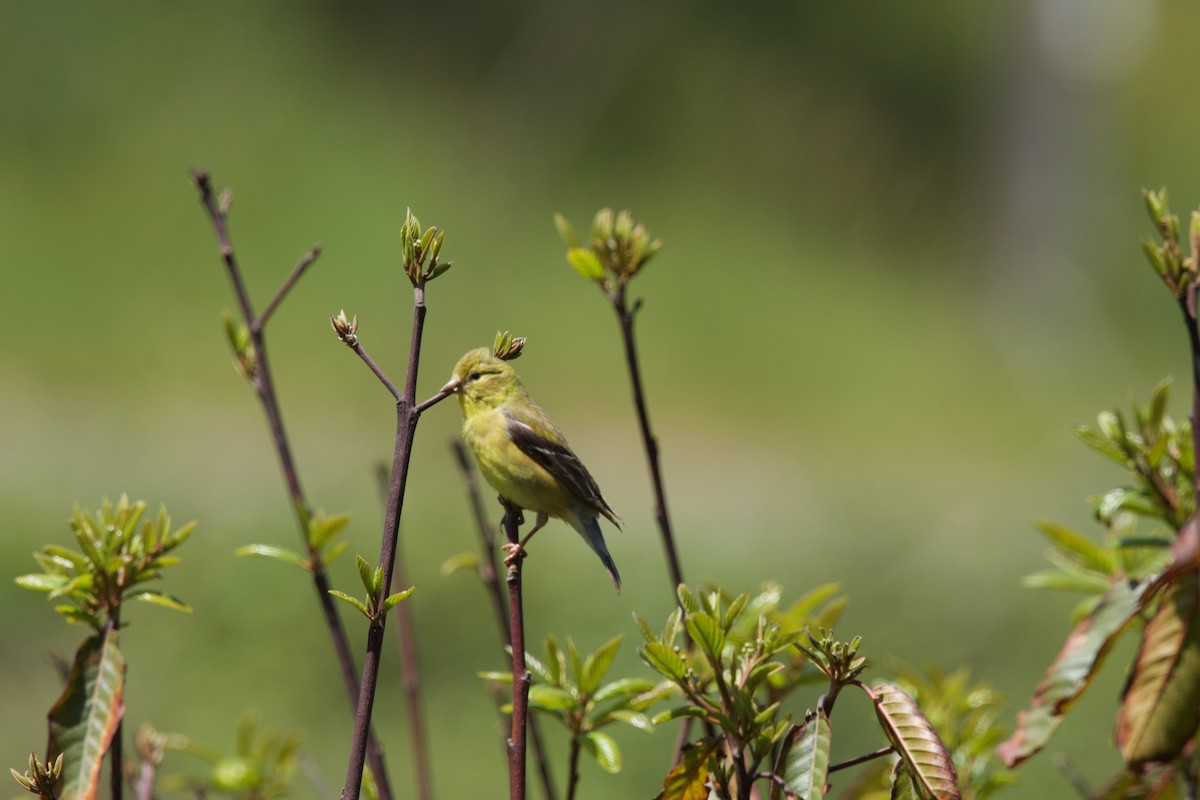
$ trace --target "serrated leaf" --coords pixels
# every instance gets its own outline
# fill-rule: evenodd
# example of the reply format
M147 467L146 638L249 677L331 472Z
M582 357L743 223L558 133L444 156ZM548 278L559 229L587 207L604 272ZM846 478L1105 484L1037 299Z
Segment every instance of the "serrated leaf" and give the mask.
M688 615L685 619L686 629L693 640L710 659L719 662L725 644L725 635L719 623L714 617L702 612L695 612Z
M959 800L961 796L957 786L957 776L951 755L935 729L910 696L896 685L884 683L874 687L872 694L878 720L885 734L908 769L919 796L925 800Z
M620 750L614 739L607 734L599 731L591 731L583 735L582 740L583 745L593 756L600 767L611 774L619 773L622 765Z
M646 642L659 642L659 637L642 618L635 613L634 618L636 624L639 630L642 634Z
M546 658L545 669L547 674L545 680L552 685L560 685L565 667L565 657L555 638L551 635L544 640L544 647Z
M60 754L64 755L60 800L94 800L97 796L102 761L124 712L123 698L125 663L118 646L118 634L114 629L87 639L76 653L66 687L48 714L50 732L47 759L52 761Z
M1029 709L1017 714L1017 727L1012 736L997 748L997 754L1011 769L1042 749L1061 723L1064 715L1090 684L1097 670L1120 634L1138 613L1143 595L1151 585L1150 580L1132 586L1124 582L1114 585L1075 627L1036 688Z
M623 635L617 635L604 644L593 653L589 654L585 659L580 680L580 689L584 695L590 695L594 693L609 670L622 643Z
M545 664L527 652L526 655L526 666L529 671L539 679L552 686L561 687L563 684L555 678L553 671Z
M1195 570L1168 589L1154 616L1144 630L1141 643L1123 695L1116 731L1117 742L1128 767L1137 771L1147 762L1168 762L1174 760L1191 739L1200 723L1200 620L1198 616L1198 578Z
M304 568L304 558L299 554L286 548L262 544L252 544L236 548L234 554L239 557L263 557L278 560Z
M780 751L775 770L798 800L821 800L824 796L830 759L831 733L829 721L825 714L819 711L810 716L802 725L793 729L786 744ZM778 786L773 786L772 798L780 798Z
M676 681L682 681L686 673L686 665L682 657L672 648L657 642L647 642L640 651L643 659L653 668L665 676Z
M604 272L602 264L596 254L586 247L572 247L567 252L567 259L570 264L582 277L592 280L599 280L603 278Z
M677 588L677 596L680 606L685 613L689 614L698 612L702 610L700 602L693 590L685 584L680 584Z
M440 573L444 576L449 576L455 573L466 570L474 571L478 570L480 559L478 553L471 551L465 551L449 557L442 562L440 569Z
M192 613L192 608L183 601L158 590L151 590L147 589L128 594L126 598L159 606L186 613Z
M680 754L680 761L666 776L663 790L654 800L708 800L709 792L707 787L709 776L708 761L718 747L716 741L705 740L687 745Z

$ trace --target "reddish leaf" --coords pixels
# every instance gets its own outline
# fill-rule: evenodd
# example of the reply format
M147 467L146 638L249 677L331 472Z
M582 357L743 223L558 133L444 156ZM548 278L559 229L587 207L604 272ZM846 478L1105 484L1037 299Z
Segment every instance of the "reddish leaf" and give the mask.
M1076 626L1037 686L1029 709L1018 713L1016 729L1011 737L997 748L997 754L1010 767L1016 766L1042 749L1061 723L1065 714L1087 687L1118 636L1138 612L1143 598L1151 584L1147 581L1132 586L1124 582L1114 585Z
M1170 761L1179 755L1200 724L1200 619L1197 593L1200 581L1194 569L1167 590L1156 613L1144 631L1138 654L1125 689L1116 731L1117 743L1129 767L1137 768L1146 763Z
M957 776L950 753L934 728L910 696L894 684L881 684L868 692L872 697L880 724L904 765L918 797L924 800L959 800L961 796L957 786Z

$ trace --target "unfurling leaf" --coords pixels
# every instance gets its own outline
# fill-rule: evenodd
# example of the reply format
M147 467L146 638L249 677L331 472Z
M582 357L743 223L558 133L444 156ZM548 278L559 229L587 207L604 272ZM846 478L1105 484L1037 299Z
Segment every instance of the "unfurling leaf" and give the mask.
M599 731L591 731L583 735L583 745L593 756L600 767L611 774L619 773L621 769L621 757L619 749L614 739L607 734Z
M567 259L571 266L583 277L590 280L601 280L604 275L603 267L598 257L589 249L581 247L573 247L567 251Z

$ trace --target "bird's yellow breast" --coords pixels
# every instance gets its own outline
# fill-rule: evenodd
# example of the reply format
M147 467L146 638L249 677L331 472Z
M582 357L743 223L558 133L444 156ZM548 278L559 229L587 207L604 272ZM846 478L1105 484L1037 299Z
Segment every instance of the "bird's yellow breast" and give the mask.
M529 457L514 444L508 432L508 422L500 408L489 411L476 413L464 421L464 438L474 454L482 475L499 494L524 509L565 520L570 512L563 498L564 490L553 476Z

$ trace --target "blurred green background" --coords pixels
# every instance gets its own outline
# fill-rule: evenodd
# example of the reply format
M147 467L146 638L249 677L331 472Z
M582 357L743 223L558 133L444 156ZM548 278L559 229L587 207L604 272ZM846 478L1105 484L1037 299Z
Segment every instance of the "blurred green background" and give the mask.
M0 355L0 558L9 577L34 570L33 549L69 539L69 510L127 492L201 524L165 587L196 608L189 618L141 605L127 613L128 717L226 749L243 709L258 708L267 726L301 731L320 790L301 782L299 796L331 796L343 780L351 721L307 579L278 563L233 558L233 548L253 541L293 546L297 537L258 405L231 365L218 320L233 298L186 169L200 165L235 190L233 238L259 308L305 250L319 240L326 252L271 322L268 337L284 414L311 500L330 512L353 512L352 549L376 558L381 517L372 468L391 454L394 417L388 395L331 333L326 317L342 308L359 315L361 340L396 379L403 374L412 294L397 265L404 208L445 229L454 269L431 287L419 395L432 394L463 350L489 343L499 327L530 337L520 370L533 395L556 417L628 525L608 538L626 585L617 597L593 555L561 524L538 539L527 567L528 638L570 633L586 649L625 632L619 671L640 674L632 612L659 623L671 606L615 324L603 298L568 267L550 218L558 210L583 227L600 206L629 207L666 246L634 285L649 396L687 577L743 590L777 580L791 599L819 583L838 580L852 599L839 632L863 635L882 676L891 657L916 666L968 664L1020 708L1061 643L1074 597L1022 590L1017 579L1044 564L1032 521L1049 517L1095 532L1085 497L1123 479L1074 440L1071 427L1186 368L1185 342L1171 301L1142 260L1137 239L1149 231L1137 190L1167 183L1178 211L1200 203L1194 92L1200 7L1183 2L1044 0L1003 4L582 2L422 4L219 1L193 5L5 3L0 12L0 289L8 329ZM448 403L421 420L403 525L440 797L500 796L505 781L497 715L475 672L504 666L481 588L467 575L440 576L441 561L475 544L448 442L458 434L459 412ZM16 767L45 745L44 714L59 690L47 654L70 654L83 632L61 624L43 598L0 579L0 764ZM1052 744L1096 783L1117 769L1109 738L1128 642ZM615 778L585 764L582 797L650 797L658 790L675 732L617 731L627 768ZM400 789L410 768L393 650L375 716ZM865 704L839 713L837 759L879 746ZM1069 796L1047 753L1024 767L1022 796ZM356 591L352 557L334 565L337 585ZM360 653L363 627L347 619Z

